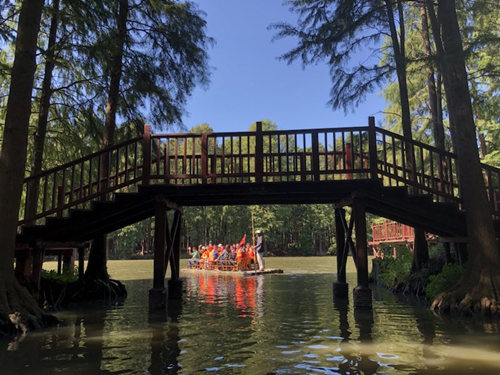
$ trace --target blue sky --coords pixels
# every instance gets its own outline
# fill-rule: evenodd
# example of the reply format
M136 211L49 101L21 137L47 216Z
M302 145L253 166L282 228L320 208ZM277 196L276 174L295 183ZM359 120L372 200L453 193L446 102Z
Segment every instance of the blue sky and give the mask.
M374 115L380 121L385 105L381 93L374 93L368 96L362 104L346 113L342 110L334 111L327 105L331 84L328 65L320 64L303 68L300 62L289 65L276 58L294 46L294 41L290 39L272 42L272 38L275 32L267 29L270 24L283 21L294 23L296 18L280 0L196 0L200 8L206 12L208 26L207 33L216 40L216 44L209 52L212 71L211 82L207 89L197 88L186 105L187 115L182 119L187 129L204 122L210 124L215 131L244 131L255 121L266 119L273 121L282 129L292 129L322 127L366 125L368 116Z

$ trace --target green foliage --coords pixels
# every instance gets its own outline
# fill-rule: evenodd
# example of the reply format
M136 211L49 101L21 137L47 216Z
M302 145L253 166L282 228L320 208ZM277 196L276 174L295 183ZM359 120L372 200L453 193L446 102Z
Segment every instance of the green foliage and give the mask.
M299 59L305 65L310 65L325 61L330 66L332 82L331 97L330 104L335 108L343 108L347 110L352 104L356 105L362 101L367 93L382 85L394 68L388 64L376 64L381 57L380 40L383 35L390 32L385 6L379 2L374 2L370 0L344 1L340 2L332 0L287 0L290 10L298 15L297 26L286 23L280 23L270 26L278 32L276 38L290 37L298 41L296 47L280 57L289 64ZM360 57L357 62L352 59L355 54Z
M463 267L455 264L446 264L442 269L441 273L429 277L429 281L425 289L426 295L429 299L432 299L440 293L445 291L452 287L459 280L463 273Z
M66 284L73 283L78 281L78 270L76 269L67 271L60 274L59 274L54 270L47 271L47 270L42 269L42 275L41 273L42 278L52 281L61 283Z
M377 259L379 274L379 279L384 286L390 288L394 288L400 284L408 283L410 279L413 255L405 246L398 246L398 255L396 259L389 255L393 252L388 249L384 252L387 254L384 259Z

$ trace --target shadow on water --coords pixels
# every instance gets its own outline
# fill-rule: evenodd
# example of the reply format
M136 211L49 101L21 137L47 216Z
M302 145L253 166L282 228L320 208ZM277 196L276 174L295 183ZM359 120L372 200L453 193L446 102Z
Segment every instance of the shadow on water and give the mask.
M169 301L166 312L160 312L150 313L149 318L149 326L151 330L151 364L148 369L150 374L154 375L177 374L181 369L178 360L181 351L179 346L180 336L179 319L182 314L183 306L182 301Z
M349 324L349 312L350 308L348 299L340 299L334 298L334 310L338 313L339 321L339 332L342 338L340 346L340 351L344 360L340 360L338 366L338 373L343 374L356 374L360 373L368 375L377 373L381 368L381 364L369 358L374 354L370 349L372 341L372 331L374 323L373 312L371 309L353 309L353 315L356 329L360 333L356 341L360 343L360 350L350 343L355 339L351 337L352 333Z

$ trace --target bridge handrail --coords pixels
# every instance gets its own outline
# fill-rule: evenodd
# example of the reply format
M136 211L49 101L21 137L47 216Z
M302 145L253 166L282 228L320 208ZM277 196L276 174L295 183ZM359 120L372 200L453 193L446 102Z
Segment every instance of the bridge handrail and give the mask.
M24 183L52 174L55 172L65 169L89 160L96 157L110 152L128 145L134 144L144 138L141 136L110 146L98 151L92 153L80 158L49 169L43 171L38 174L26 177L24 180Z
M456 174L456 155L419 141L411 140L385 129L375 126L375 120L371 116L368 126L282 130L262 130L262 123L257 123L255 131L233 132L151 134L147 125L143 135L107 148L25 179L23 196L27 204L29 194L36 195L37 211L26 216L26 208L21 213L19 224L28 223L27 216L34 220L55 214L61 216L63 211L75 207L83 207L93 200L106 199L108 194L123 190L136 191L138 183L192 184L247 182L314 181L348 179L379 179L384 185L413 186L413 192L432 194L435 200L461 203ZM482 163L488 196L495 216L500 217L500 169ZM405 150L411 145L415 163L413 174L410 169ZM29 188L37 183L40 191Z

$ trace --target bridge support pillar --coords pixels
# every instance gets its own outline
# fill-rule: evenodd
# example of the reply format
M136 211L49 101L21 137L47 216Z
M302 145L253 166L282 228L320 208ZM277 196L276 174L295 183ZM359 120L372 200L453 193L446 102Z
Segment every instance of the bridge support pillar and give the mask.
M174 214L174 219L170 233L169 239L170 255L170 260L171 278L168 282L168 298L172 300L181 299L182 297L182 281L180 278L180 244L182 217L182 211L176 210Z
M164 288L153 288L149 290L149 310L152 311L164 310L166 308L167 304L167 290Z
M63 254L62 263L62 269L63 273L67 272L71 272L74 268L75 260L75 249L70 249L72 250L65 250Z
M166 246L168 222L167 221L167 207L160 201L156 202L155 217L154 250L153 288L149 292L149 306L150 310L156 310L165 309L167 300L167 291L165 288L165 274L167 261L166 254L167 246Z
M34 288L33 293L35 300L39 302L40 294L41 272L43 264L44 256L45 249L37 244L33 248L33 269L32 273L33 287Z
M348 298L348 285L346 281L346 265L347 255L348 249L346 245L346 235L345 230L342 219L345 221L345 210L341 208L335 208L335 232L337 251L337 280L333 284L333 294L334 298Z
M372 308L372 295L370 287L369 289L368 266L367 240L365 203L359 199L354 199L352 205L352 213L354 221L356 240L356 255L357 276L358 286L353 290L354 304L355 308Z

